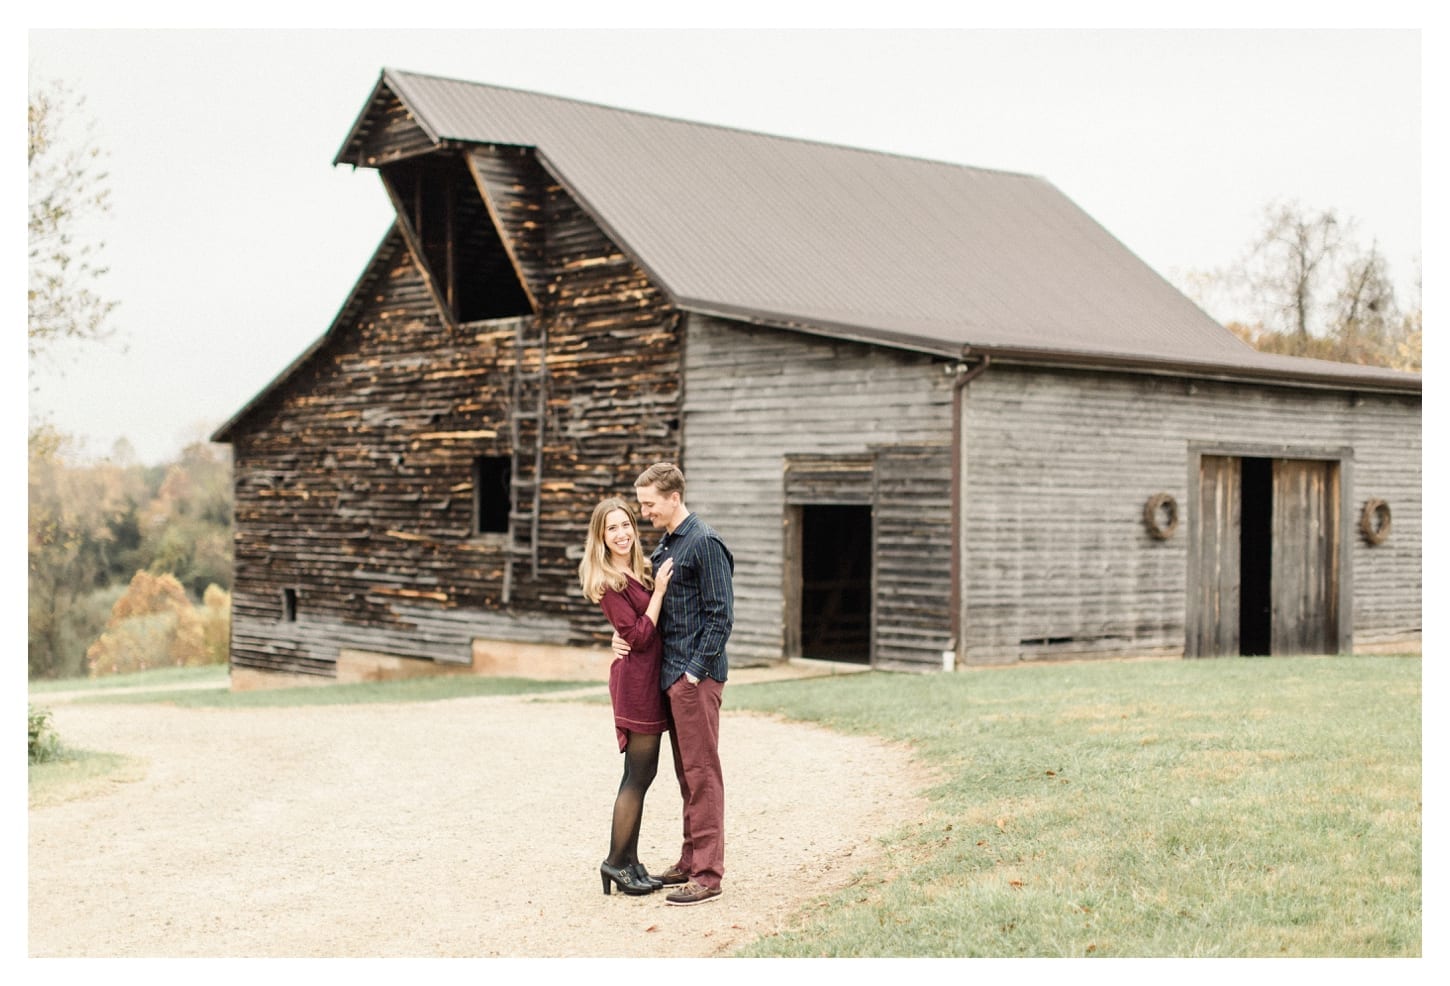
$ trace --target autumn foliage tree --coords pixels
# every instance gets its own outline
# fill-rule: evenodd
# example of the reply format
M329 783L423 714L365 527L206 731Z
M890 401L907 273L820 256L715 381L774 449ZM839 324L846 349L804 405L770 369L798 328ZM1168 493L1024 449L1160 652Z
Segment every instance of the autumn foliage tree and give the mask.
M157 575L137 571L125 593L116 601L104 632L86 651L86 663L91 676L138 671L161 667L184 667L226 662L230 596L218 587L210 585L199 608L192 603L179 581L170 574Z

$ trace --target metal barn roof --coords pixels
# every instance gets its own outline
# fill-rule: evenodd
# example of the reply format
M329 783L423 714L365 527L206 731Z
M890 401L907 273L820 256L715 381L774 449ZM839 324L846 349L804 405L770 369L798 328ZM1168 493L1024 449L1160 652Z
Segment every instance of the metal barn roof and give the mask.
M689 122L530 92L387 69L334 162L368 166L360 152L370 109L393 94L432 141L531 146L546 167L684 309L948 355L989 353L995 356L1248 375L1331 385L1419 390L1420 375L1372 367L1259 353L1219 325L1046 180L1039 177L956 165Z

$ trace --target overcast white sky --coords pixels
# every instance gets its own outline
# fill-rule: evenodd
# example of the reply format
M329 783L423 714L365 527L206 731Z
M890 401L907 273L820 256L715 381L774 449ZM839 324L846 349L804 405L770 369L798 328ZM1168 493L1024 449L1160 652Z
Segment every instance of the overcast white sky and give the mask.
M1377 240L1406 295L1421 259L1421 33L1411 30L653 30L343 31L341 30L30 30L30 77L60 80L85 97L98 144L108 152L114 210L99 226L111 269L102 289L118 302L113 343L64 348L29 381L29 414L82 437L90 453L103 456L123 436L146 462L164 461L229 418L327 328L386 229L392 214L376 175L330 164L384 66L545 92L653 113L1045 177L1168 279L1226 264L1250 242L1267 202L1286 197L1357 220L1364 241Z

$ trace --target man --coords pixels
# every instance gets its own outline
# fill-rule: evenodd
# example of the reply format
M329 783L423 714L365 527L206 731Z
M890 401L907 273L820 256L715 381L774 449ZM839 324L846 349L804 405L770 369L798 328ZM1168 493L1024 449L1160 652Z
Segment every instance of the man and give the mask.
M674 575L664 599L658 628L663 644L661 687L665 693L668 725L676 773L683 799L683 844L678 862L657 878L666 885L684 885L667 896L668 904L687 905L711 901L721 894L724 854L724 791L719 749L719 714L728 667L725 646L733 625L733 556L717 533L690 511L684 502L684 477L676 465L659 462L643 472L635 484L642 517L664 533L651 558L656 571L667 558L674 558ZM613 648L620 657L629 652L629 645L615 633Z

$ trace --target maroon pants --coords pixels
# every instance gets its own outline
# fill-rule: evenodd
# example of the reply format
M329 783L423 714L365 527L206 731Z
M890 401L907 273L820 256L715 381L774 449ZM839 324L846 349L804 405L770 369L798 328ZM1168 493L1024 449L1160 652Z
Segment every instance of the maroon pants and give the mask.
M683 841L678 866L697 883L709 887L719 887L723 876L724 860L724 790L719 748L719 715L724 684L706 677L693 685L682 675L667 691L670 736L675 768L683 799Z

